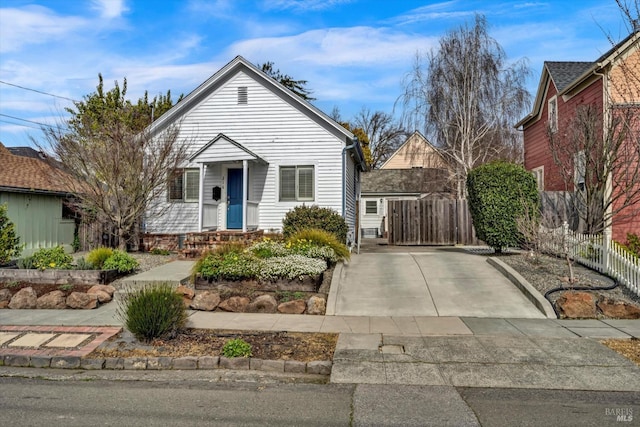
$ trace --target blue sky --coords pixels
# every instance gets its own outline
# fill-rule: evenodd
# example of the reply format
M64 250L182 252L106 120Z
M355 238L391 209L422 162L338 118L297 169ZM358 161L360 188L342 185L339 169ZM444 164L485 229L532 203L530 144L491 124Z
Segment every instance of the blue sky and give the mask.
M362 107L392 112L397 97L401 94L403 77L410 71L416 52L427 52L449 30L472 20L476 12L484 14L489 22L491 35L503 46L510 60L528 58L533 73L527 86L534 95L544 60L594 60L610 48L605 31L619 40L628 34L614 0L542 1L451 1L439 2L404 0L163 0L0 0L0 141L8 146L31 145L29 135L39 140L41 133L33 122L53 125L59 122L70 101L11 86L15 85L72 99L79 99L96 89L98 72L103 74L107 88L127 77L129 98L136 100L147 89L151 96L171 90L174 100L181 93L187 94L237 55L242 55L253 63L274 62L277 68L297 79L305 79L317 100L313 103L328 114L337 105L344 119L351 119Z

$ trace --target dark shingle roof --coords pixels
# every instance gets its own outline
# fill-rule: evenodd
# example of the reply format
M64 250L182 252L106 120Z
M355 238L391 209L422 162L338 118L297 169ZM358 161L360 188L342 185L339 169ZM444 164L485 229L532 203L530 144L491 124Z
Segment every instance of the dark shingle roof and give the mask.
M589 69L594 66L595 62L559 62L547 61L544 63L555 85L558 92L561 92L568 86Z
M380 194L420 194L449 193L451 191L448 178L448 173L445 169L425 168L417 168L413 169L382 169L374 170L362 174L361 193Z

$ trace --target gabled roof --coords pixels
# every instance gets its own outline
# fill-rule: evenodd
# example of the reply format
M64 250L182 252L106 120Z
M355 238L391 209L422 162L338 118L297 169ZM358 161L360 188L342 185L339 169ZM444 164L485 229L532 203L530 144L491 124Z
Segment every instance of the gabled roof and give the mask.
M44 161L39 159L14 155L5 147L0 142L0 163L2 166L0 169L0 189L5 191L20 192L40 192L60 194L68 194L70 191L62 181L59 176L61 172Z
M532 111L515 125L516 128L523 126L538 118L543 106L542 104L546 95L547 87L550 79L556 87L559 96L569 93L590 77L604 69L619 57L619 55L626 51L631 47L638 44L640 39L640 30L635 30L624 39L598 58L595 62L556 62L548 61L544 63L538 88Z
M310 103L301 98L241 56L237 56L190 93L181 101L174 106L151 125L148 130L153 134L161 131L175 122L184 114L194 107L239 72L243 71L251 76L265 87L317 122L322 124L335 135L340 135L346 141L355 139L353 134Z
M412 156L417 155L423 154L435 155L442 159L443 164L447 164L446 163L440 152L417 130L413 132L383 164L380 168L383 169L395 158L401 155L407 156L408 155ZM416 141L423 144L424 144L425 152L423 153L409 153L408 151L410 147L409 144Z
M560 93L574 81L593 66L595 62L562 62L544 61L544 67L551 77L558 92Z
M267 163L265 160L242 145L225 135L220 133L189 158L189 162L195 162L199 163L220 161L239 160L252 160Z
M413 195L441 193L447 194L451 192L449 181L449 174L446 169L426 168L415 168L413 169L380 169L367 172L361 175L361 193L363 196L370 195Z

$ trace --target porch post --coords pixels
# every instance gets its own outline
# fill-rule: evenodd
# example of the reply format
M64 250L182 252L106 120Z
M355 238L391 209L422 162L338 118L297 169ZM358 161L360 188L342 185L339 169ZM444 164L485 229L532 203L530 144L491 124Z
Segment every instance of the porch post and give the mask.
M200 163L199 166L200 167L199 172L199 187L198 222L198 228L199 232L203 232L203 210L204 188L204 172L205 170L204 163Z
M242 231L245 232L247 231L247 206L248 184L248 160L243 160L243 179L242 202Z

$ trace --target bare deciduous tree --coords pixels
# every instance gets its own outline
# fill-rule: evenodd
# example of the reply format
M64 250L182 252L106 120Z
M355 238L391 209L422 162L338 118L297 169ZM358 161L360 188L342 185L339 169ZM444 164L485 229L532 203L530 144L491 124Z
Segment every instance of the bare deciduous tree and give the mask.
M390 114L380 111L372 112L367 108L362 108L354 119L354 127L363 129L367 136L369 141L370 159L368 163L371 169L377 169L391 156L404 141L407 137L407 133L400 123L396 122Z
M522 60L509 65L504 50L488 33L487 22L484 16L476 15L474 26L465 25L450 32L440 39L438 48L425 55L417 54L413 70L406 76L404 93L400 98L404 108L405 126L409 128L422 129L448 159L456 174L458 197L463 196L467 173L474 167L491 160L498 159L521 161L521 137L512 126L529 105L530 96L525 87L525 79L530 73L526 62Z
M106 225L116 228L120 248L125 249L145 211L163 212L156 205L163 201L162 195L167 187L172 171L180 167L186 158L186 144L178 144L179 127L174 125L160 135L151 136L145 128L140 131L137 106L126 100L126 79L121 91L117 83L112 90L104 93L102 77L95 93L86 96L69 111L72 115L65 130L58 128L44 128L46 145L39 145L43 150L52 152L61 170L66 171L55 178L63 180L71 192L77 196L78 206L84 215L92 216Z

